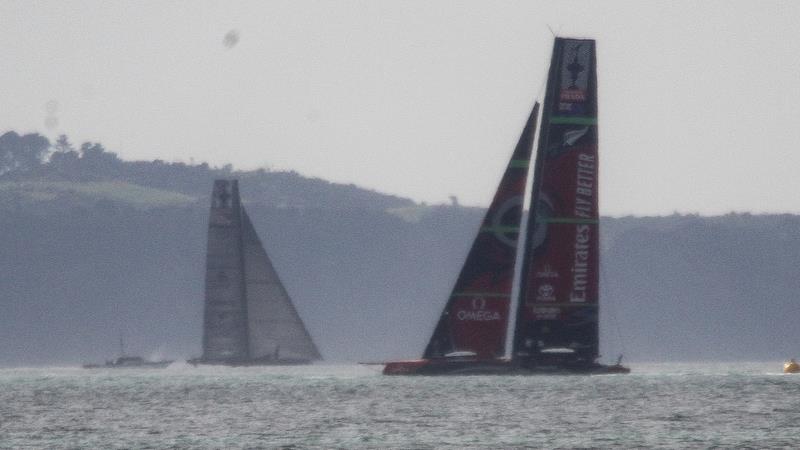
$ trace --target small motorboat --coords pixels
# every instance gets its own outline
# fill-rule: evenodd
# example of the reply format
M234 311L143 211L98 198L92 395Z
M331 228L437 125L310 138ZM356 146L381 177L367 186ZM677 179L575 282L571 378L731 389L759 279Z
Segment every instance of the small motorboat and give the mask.
M106 368L164 368L171 364L174 360L149 361L137 356L122 356L112 361L106 361L105 364L84 364L83 368L87 369Z
M81 367L85 369L110 368L164 368L171 364L173 360L148 361L141 357L137 356L126 356L123 336L120 332L119 342L120 346L120 356L114 360L106 361L105 364L85 364Z
M793 358L783 364L783 372L786 373L800 373L800 364L797 363L794 358Z

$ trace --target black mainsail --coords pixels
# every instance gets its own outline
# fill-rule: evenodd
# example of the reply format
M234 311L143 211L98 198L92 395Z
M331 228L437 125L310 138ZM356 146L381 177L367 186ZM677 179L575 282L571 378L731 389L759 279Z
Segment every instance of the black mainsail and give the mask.
M512 358L526 368L547 365L590 366L598 359L599 242L597 96L595 45L594 40L556 38L554 46L542 116L541 132L536 157L529 218L520 284L520 295L514 336Z
M240 200L237 180L216 180L213 187L209 221L206 265L203 340L203 356L194 362L239 365L258 364L299 364L321 359L320 355L281 282Z

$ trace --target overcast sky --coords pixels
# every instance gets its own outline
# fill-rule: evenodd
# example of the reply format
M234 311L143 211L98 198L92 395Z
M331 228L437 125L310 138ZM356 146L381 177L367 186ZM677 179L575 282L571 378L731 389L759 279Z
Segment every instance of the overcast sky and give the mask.
M567 37L592 37L598 41L601 212L606 215L692 213L712 214L739 211L800 213L800 41L797 30L800 1L596 1L450 1L304 1L200 2L18 1L0 0L0 35L4 63L0 75L0 130L69 135L74 142L98 141L124 158L226 164L243 169L266 167L358 185L431 203L445 202L451 194L467 205L487 205L535 98L541 96L554 32Z

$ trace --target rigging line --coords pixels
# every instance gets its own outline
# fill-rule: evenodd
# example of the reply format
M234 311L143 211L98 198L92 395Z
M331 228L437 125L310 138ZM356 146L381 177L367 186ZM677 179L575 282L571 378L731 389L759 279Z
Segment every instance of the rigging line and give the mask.
M536 96L535 101L539 101L539 99L543 99L544 98L544 94L546 87L547 78L547 74L546 72L543 78Z
M539 112L534 125L534 132L531 143L531 152L525 180L526 180L524 191L517 245L517 253L515 258L512 285L511 297L509 303L509 317L506 331L505 356L513 358L513 350L519 305L521 301L521 289L522 269L526 247L529 243L526 237L528 233L529 217L531 210L525 211L525 206L530 204L533 191L536 152L538 147L538 141L541 136L541 122L543 115ZM541 97L541 92L534 101L534 109L538 103L542 107L539 101ZM547 76L545 76L543 86L546 82Z
M626 353L625 345L625 341L622 339L621 328L618 321L614 302L610 303L606 302L612 327L615 331L616 337L619 343L619 347L622 354ZM602 262L604 252L600 252L600 271L601 285L606 286L605 290L609 295L607 296L613 298L611 286L608 282L605 271L605 266Z
M505 334L504 356L513 358L513 347L517 322L517 313L521 300L520 296L523 260L525 256L525 246L528 245L526 238L528 221L526 216L530 213L525 213L523 208L521 219L521 225L518 237L517 247L512 278L512 289L509 301L508 318ZM523 196L525 199L529 195L530 183L526 183L525 192Z
M544 99L544 95L548 78L550 67L550 55L546 53L545 58L545 64L543 64L544 69L544 75L541 79L540 85L535 100ZM547 27L551 33L554 39L558 37L557 35L558 30L554 31L552 27L548 23ZM559 24L558 29L560 30L561 26ZM540 116L544 116L541 113Z

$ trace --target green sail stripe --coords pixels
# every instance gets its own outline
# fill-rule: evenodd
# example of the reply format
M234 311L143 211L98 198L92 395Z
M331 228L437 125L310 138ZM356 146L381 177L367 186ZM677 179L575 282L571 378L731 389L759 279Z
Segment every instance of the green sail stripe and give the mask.
M510 168L528 168L531 161L527 160L511 160L508 166Z
M526 301L525 306L530 307L538 307L542 306L555 307L586 307L597 308L598 306L597 302L592 303L586 302L581 303L565 302L543 302L527 303Z
M455 292L451 294L451 297L476 297L497 298L510 298L510 293L499 293L477 292Z
M510 226L491 226L487 227L481 227L480 232L500 233L519 232L520 227Z
M555 116L550 118L550 124L563 124L586 125L597 125L597 117L573 117Z
M599 220L595 219L571 218L542 218L541 221L546 223L561 224L595 224L599 223Z

